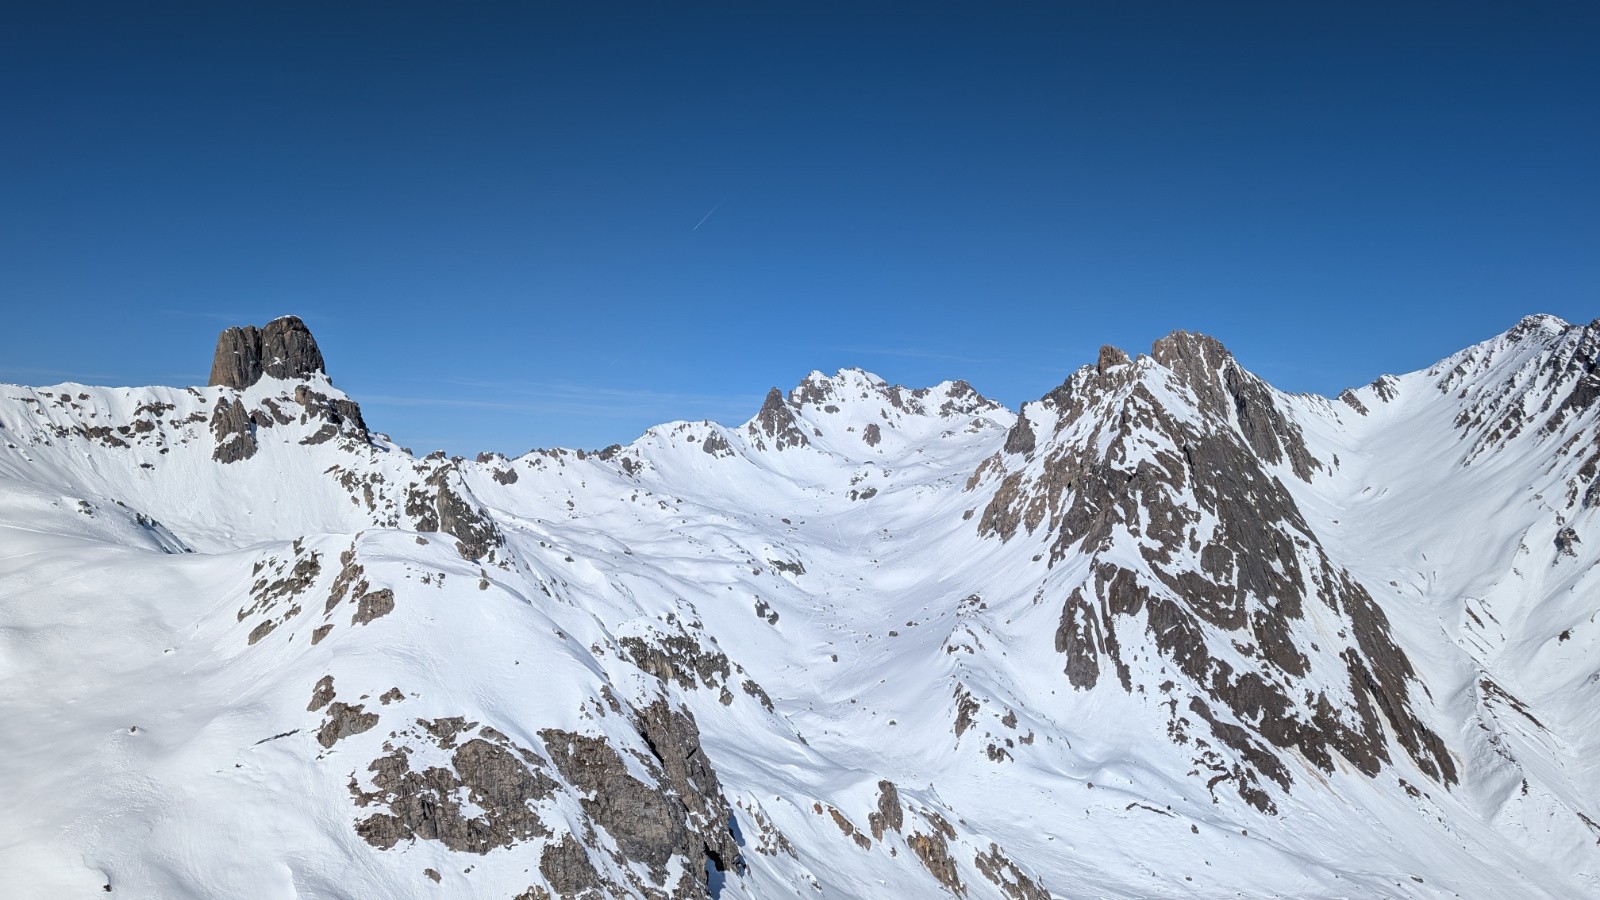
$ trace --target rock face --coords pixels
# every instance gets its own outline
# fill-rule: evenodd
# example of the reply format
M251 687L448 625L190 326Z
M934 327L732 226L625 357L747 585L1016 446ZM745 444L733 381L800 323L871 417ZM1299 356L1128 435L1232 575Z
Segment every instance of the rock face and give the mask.
M378 715L364 711L364 706L359 704L351 705L341 702L334 702L329 706L327 716L317 735L318 742L325 748L330 748L341 739L370 730L378 724Z
M261 334L261 364L263 373L267 376L280 379L295 379L314 373L325 373L325 363L315 340L307 327L298 317L286 316L274 320L266 325Z
M208 385L242 389L255 383L261 377L261 337L259 329L251 325L231 327L223 331L218 339Z
M295 387L294 400L302 407L301 422L318 421L322 423L318 431L301 442L307 444L316 444L325 442L341 434L345 434L362 441L368 440L370 436L358 404L345 398L331 398L302 384Z
M750 438L762 443L763 438L771 440L774 448L780 450L792 447L806 447L811 441L801 428L783 394L775 387L770 390L756 419L749 424Z
M302 320L294 316L286 316L274 320L261 329L251 326L229 327L219 336L208 384L242 389L253 385L264 376L290 380L304 377L313 373L325 373L325 363L315 340Z
M1529 316L1506 334L1504 343L1472 348L1455 356L1455 364L1436 385L1441 393L1458 394L1467 401L1455 421L1462 439L1470 442L1468 462L1500 449L1526 431L1552 437L1583 421L1600 398L1600 318L1586 325L1564 326L1546 316ZM1582 460L1575 478L1569 481L1569 499L1586 493L1585 507L1593 507L1600 498L1600 441L1571 437L1558 445L1557 454ZM1528 353L1528 349L1546 345L1546 352Z
M1276 408L1270 388L1258 378L1245 371L1219 341L1209 336L1180 331L1158 341L1152 346L1152 355L1157 362L1169 368L1198 399L1201 412L1214 420L1225 421L1231 417L1251 450L1263 462L1275 466L1287 459L1296 477L1306 481L1322 465L1309 454L1299 428Z
M637 711L636 728L651 754L634 754L654 783L646 783L632 775L621 753L603 738L552 729L540 732L552 760L562 777L578 792L583 811L612 837L624 861L648 869L652 883L670 888L675 899L707 896L708 870L744 872L745 864L729 825L732 814L717 777L704 756L695 719L660 699ZM563 880L575 874L587 876L582 865L561 864ZM683 862L675 879L668 879L674 859ZM552 863L575 856L571 851L561 851Z
M1413 666L1391 637L1387 619L1360 583L1330 562L1279 475L1308 480L1323 464L1310 454L1297 427L1278 409L1271 389L1241 368L1215 339L1179 332L1157 342L1151 355L1130 366L1106 352L1096 367L1084 367L1039 402L1027 405L1001 452L982 465L973 481L1002 476L980 520L979 532L1005 540L1034 532L1049 542L1049 565L1083 554L1089 562L1084 579L1066 594L1056 641L1068 683L1078 690L1093 690L1109 670L1125 692L1158 680L1172 698L1170 736L1183 745L1198 725L1233 753L1229 755L1196 737L1196 764L1233 783L1241 797L1264 812L1276 809L1265 785L1290 790L1292 765L1279 754L1295 752L1330 773L1339 757L1371 776L1391 762L1390 736L1422 772L1447 785L1457 778L1451 755L1412 709ZM1308 618L1341 623L1319 646L1299 637ZM1161 662L1154 671L1134 671L1148 646ZM1117 545L1122 534L1136 538L1136 555ZM1175 668L1188 685L1162 674Z
M504 543L504 538L484 508L474 506L460 493L460 474L452 464L437 469L426 480L427 489L413 487L406 496L406 514L415 518L417 530L427 532L445 532L457 538L457 550L465 560L484 559Z
M936 812L924 811L922 815L932 830L928 833L914 831L906 839L907 844L926 870L950 893L958 897L965 896L968 890L960 878L955 860L951 853L949 842L958 835L947 820Z
M1104 374L1108 369L1118 366L1127 364L1131 361L1127 354L1119 348L1109 345L1105 345L1100 348L1096 368L1099 373Z
M901 831L903 824L903 812L896 786L890 781L882 779L879 783L880 792L876 811L869 814L869 824L875 840L882 840L886 830Z
M218 401L211 418L211 427L216 443L212 458L219 462L230 463L248 459L254 455L258 448L250 417L242 403L224 397Z
M436 749L450 755L438 764L418 768L408 746L376 759L367 767L374 789L365 792L353 776L349 789L358 806L379 808L356 824L356 831L373 846L388 850L403 841L429 840L459 852L481 854L550 834L532 804L550 795L558 785L542 772L542 760L491 728L482 728L477 736L457 742L480 724L453 717L428 721L419 719L409 731L392 735L391 740L427 736Z

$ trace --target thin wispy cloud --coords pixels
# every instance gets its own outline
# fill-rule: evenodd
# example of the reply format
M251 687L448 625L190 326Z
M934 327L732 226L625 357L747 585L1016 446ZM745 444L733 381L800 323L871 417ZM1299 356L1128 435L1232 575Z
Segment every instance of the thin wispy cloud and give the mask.
M849 346L835 348L836 352L856 354L864 356L892 357L965 363L975 365L992 363L997 361L989 358L976 357L929 349L905 347L872 347Z
M692 232L697 231L723 204L719 202L691 229Z
M533 403L520 403L473 400L451 397L429 397L383 394L363 394L359 396L362 404L372 406L447 407L517 411L532 411L539 406Z
M648 419L652 423L686 418L742 421L755 413L760 398L749 395L700 394L612 388L588 385L452 378L443 383L482 394L476 397L457 394L446 397L420 395L362 394L363 404L418 407L448 407L608 419Z
M92 372L51 368L27 367L0 367L0 382L41 386L69 382L87 385L114 386L134 386L157 385L182 386L199 383L196 372L178 373L149 373L130 375L124 373Z

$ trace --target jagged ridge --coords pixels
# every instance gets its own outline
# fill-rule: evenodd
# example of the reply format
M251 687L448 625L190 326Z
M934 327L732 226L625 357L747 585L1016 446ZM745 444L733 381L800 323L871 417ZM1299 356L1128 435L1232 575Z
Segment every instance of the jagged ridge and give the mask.
M18 599L0 634L31 692L0 696L18 736L0 748L4 776L47 822L87 818L118 802L140 828L83 834L69 855L2 833L20 882L63 895L100 886L162 895L251 893L274 877L190 829L247 834L273 858L315 861L293 870L298 891L317 894L548 896L768 896L776 893L1144 896L1165 893L1425 895L1486 884L1554 895L1593 888L1596 785L1581 761L1600 747L1589 673L1600 661L1591 590L1595 330L1539 317L1422 373L1384 378L1333 401L1283 395L1245 371L1215 339L1177 332L1135 359L1113 347L1016 415L958 381L912 391L856 370L811 375L738 427L674 422L606 450L416 459L367 427L355 402L331 385L311 334L294 318L223 332L211 387L8 389L0 401L0 522L17 554L0 561L0 590ZM1459 560L1446 516L1407 513L1439 496L1502 521ZM188 750L170 769L112 761L145 739ZM133 780L171 791L182 816L162 819ZM128 638L110 644L63 612L82 608ZM195 865L177 876L143 863L178 849ZM66 694L89 671L105 696ZM49 765L15 741L50 747Z

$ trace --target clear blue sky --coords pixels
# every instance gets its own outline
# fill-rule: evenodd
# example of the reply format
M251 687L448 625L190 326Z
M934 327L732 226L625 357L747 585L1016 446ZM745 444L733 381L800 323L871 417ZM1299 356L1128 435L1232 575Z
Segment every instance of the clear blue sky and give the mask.
M681 417L742 421L772 384L789 388L810 370L856 365L912 386L960 376L1009 405L1040 396L1107 342L1138 350L1175 327L1216 334L1250 367L1284 389L1326 392L1425 364L1539 311L1583 321L1600 315L1600 3L1347 3L845 4L816 3L11 3L0 21L0 380L15 382L202 383L218 329L296 312L314 328L335 381L361 401L371 423L421 452L626 443L652 423Z

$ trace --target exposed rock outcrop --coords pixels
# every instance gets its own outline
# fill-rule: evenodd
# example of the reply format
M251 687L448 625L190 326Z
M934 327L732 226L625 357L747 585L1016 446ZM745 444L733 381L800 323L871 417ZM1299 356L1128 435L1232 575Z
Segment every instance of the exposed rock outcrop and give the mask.
M325 373L324 360L313 337L300 318L285 316L258 330L255 326L231 327L219 336L209 384L242 390L267 377L293 381ZM238 397L223 396L213 414L212 427L218 443L214 458L226 463L248 458L256 452L256 429L268 429L296 422L296 417L281 397L263 397L256 408L247 408ZM317 426L316 430L300 440L300 444L317 445L341 436L363 444L371 439L358 404L347 398L329 395L303 383L295 386L293 399L300 407L299 424Z
M299 421L303 424L321 422L319 430L301 441L302 444L320 444L344 434L353 439L364 442L371 438L357 403L346 398L330 397L303 384L295 387L294 400L302 407Z
M1559 554L1571 557L1577 556L1576 546L1581 542L1578 533L1571 527L1563 527L1558 533L1554 542Z
M662 763L666 786L677 794L689 812L691 827L717 870L743 871L744 865L737 843L729 829L732 812L722 792L721 786L701 747L698 728L692 716L685 710L672 707L662 698L639 710L637 725L646 742Z
M492 551L504 545L504 538L486 510L472 505L463 495L464 487L454 464L440 467L427 476L425 483L432 491L413 486L408 491L405 504L406 515L413 517L417 531L448 533L457 539L456 550L466 560L479 560L489 557Z
M541 854L539 872L555 890L557 897L578 900L605 897L608 884L603 880L589 859L586 849L570 833L558 841L547 845Z
M995 844L991 843L987 852L977 854L974 863L982 875L997 886L1011 900L1050 900L1051 896L1043 887L1032 879Z
M309 329L297 316L284 316L269 322L261 332L261 365L264 376L287 380L299 378L315 373L325 373L325 363L319 348Z
M218 400L211 419L211 430L216 442L212 459L222 463L231 463L251 458L257 452L258 444L250 417L243 404L239 401L224 397Z
M229 327L219 337L208 384L243 389L253 385L264 376L292 380L316 373L325 373L325 363L315 340L302 320L294 316L283 316L258 329L254 326Z
M702 686L711 689L723 689L730 678L730 663L728 657L722 652L704 647L700 641L690 633L681 630L671 634L654 634L647 638L624 636L618 640L623 656L642 670L666 682L673 682L686 691Z
M900 831L903 825L903 813L896 786L889 780L881 780L878 784L880 792L876 810L868 815L869 826L875 840L882 840L885 830Z
M249 643L254 644L278 627L302 612L301 598L321 575L321 554L305 546L302 538L291 543L290 554L269 556L257 562L251 571L256 578L249 592L250 604L239 609L236 617L242 622L254 616L261 617L250 633Z
M1274 466L1287 460L1296 477L1306 480L1323 465L1311 456L1299 427L1278 409L1269 386L1242 368L1220 341L1206 335L1177 331L1158 341L1152 346L1152 357L1175 374L1197 397L1202 412L1220 421L1232 419L1250 447L1261 461Z
M1025 408L1018 416L1008 434L1003 448L1006 453L1023 455L1030 454L1035 450L1037 438L1030 423Z
M1370 776L1390 762L1389 735L1430 777L1449 783L1457 778L1449 752L1410 707L1416 672L1390 635L1389 622L1362 586L1331 563L1273 466L1307 479L1320 465L1306 449L1298 427L1277 407L1272 390L1240 368L1219 342L1182 331L1162 340L1139 363L1085 367L1018 417L1041 431L1034 449L1015 439L980 468L973 483L1000 476L980 521L980 532L1005 540L1039 530L1050 537L1050 565L1079 552L1090 555L1087 577L1066 596L1056 641L1070 685L1092 690L1108 667L1126 692L1136 690L1132 667L1147 645L1190 680L1188 699L1173 696L1172 737L1184 744L1193 716L1236 755L1233 762L1200 747L1196 762L1234 783L1242 798L1266 812L1274 808L1262 779L1288 791L1292 780L1279 752L1295 751L1328 772L1340 756ZM1338 646L1310 646L1296 629L1314 605L1318 621L1341 621ZM1168 681L1167 690L1181 694L1186 690Z
M1111 368L1129 363L1130 359L1126 352L1112 345L1103 345L1100 349L1096 365L1097 372L1103 374Z
M365 575L365 568L357 561L355 545L340 555L341 570L331 586L329 596L324 606L324 621L330 619L333 612L347 597L355 603L356 609L352 616L351 625L365 625L393 611L396 604L396 596L391 588L374 589Z
M774 387L769 392L760 411L748 427L750 436L760 444L764 438L771 440L774 449L781 450L792 447L802 447L810 445L810 440L801 428L783 393Z
M255 325L229 327L219 335L208 384L242 389L254 384L261 377L261 338L260 331Z
M351 705L341 702L333 702L328 708L326 719L318 732L317 740L325 748L332 748L339 740L371 730L378 723L378 716L373 713L365 712L362 704Z
M307 707L307 711L318 711L327 706L335 698L334 680L332 675L325 675L314 687L311 699Z
M717 457L732 456L734 452L727 440L720 433L712 432L706 436L700 447L704 453Z
M1346 388L1337 395L1336 399L1344 403L1361 415L1365 416L1370 414L1368 407L1364 404L1353 390Z
M655 883L667 887L673 897L695 897L707 895L707 861L717 870L743 871L744 863L729 827L731 811L715 775L701 750L698 730L692 717L659 699L637 713L636 727L652 755L640 758L656 783L647 784L632 775L619 752L603 738L552 729L540 733L558 771L579 792L581 805L591 820L609 833L625 861L646 867ZM674 885L664 885L672 859L682 860L679 879Z
M1471 442L1466 458L1468 463L1526 433L1565 437L1555 452L1582 460L1575 477L1569 484L1568 503L1594 506L1600 491L1600 442L1582 428L1588 412L1600 399L1600 318L1586 325L1570 325L1548 316L1529 316L1499 339L1467 349L1449 360L1455 364L1441 374L1435 386L1441 393L1458 393L1466 402L1455 420L1462 438Z
M966 895L967 890L958 873L955 860L950 851L948 841L956 839L956 832L949 822L936 812L923 810L921 814L932 828L931 833L912 832L907 838L907 843L923 867L949 892L959 897Z
M559 786L541 771L541 759L496 730L484 726L476 736L457 743L457 738L479 727L458 718L416 722L421 729L391 735L391 739L423 740L451 753L446 764L417 769L412 766L412 752L404 746L370 763L374 791L364 791L353 776L349 788L359 807L377 806L382 810L358 822L356 832L373 845L386 850L405 840L433 840L452 850L480 854L550 834L533 805L552 794Z

